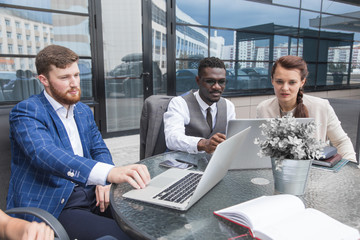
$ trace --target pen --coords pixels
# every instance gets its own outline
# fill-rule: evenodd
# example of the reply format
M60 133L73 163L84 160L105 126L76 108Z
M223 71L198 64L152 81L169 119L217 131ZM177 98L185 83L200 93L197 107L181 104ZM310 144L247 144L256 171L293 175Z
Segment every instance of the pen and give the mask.
M197 167L197 164L193 163L183 160L179 159L174 159L177 161L183 163L185 163L193 165L195 167Z

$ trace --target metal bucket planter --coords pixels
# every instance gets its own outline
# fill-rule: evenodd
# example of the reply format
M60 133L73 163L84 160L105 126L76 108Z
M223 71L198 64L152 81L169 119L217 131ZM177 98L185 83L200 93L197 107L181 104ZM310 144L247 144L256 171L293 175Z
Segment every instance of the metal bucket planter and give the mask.
M274 178L275 192L291 194L296 195L303 195L305 192L308 177L312 162L312 160L297 160L287 159L279 160L276 158L271 158L273 175Z

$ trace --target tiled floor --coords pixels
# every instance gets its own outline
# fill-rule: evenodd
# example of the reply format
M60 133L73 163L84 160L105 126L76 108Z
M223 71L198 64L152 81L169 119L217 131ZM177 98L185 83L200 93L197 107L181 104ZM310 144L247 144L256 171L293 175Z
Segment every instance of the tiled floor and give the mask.
M140 139L139 141L139 136L138 134L136 135L124 136L105 139L104 140L110 151L112 155L114 163L117 166L122 165L126 165L134 163L138 161L139 161L139 147Z

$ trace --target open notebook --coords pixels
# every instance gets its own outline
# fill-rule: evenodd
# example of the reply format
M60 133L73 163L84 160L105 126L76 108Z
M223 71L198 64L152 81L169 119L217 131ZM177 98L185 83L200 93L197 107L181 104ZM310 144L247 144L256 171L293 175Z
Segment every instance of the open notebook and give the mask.
M232 138L226 140L218 145L211 159L204 172L173 168L169 169L153 178L145 189L134 189L124 194L123 197L133 199L184 211L188 209L219 182L226 174L231 163L237 153L238 146L246 140L250 128L247 128L235 134Z

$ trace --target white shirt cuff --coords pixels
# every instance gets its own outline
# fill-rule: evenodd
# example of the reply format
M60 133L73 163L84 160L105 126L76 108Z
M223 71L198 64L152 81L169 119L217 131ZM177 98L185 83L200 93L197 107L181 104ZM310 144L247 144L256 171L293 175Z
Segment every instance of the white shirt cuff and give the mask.
M107 179L108 174L110 170L114 167L114 165L108 164L101 162L97 162L91 171L89 175L88 180L86 185L106 185Z

